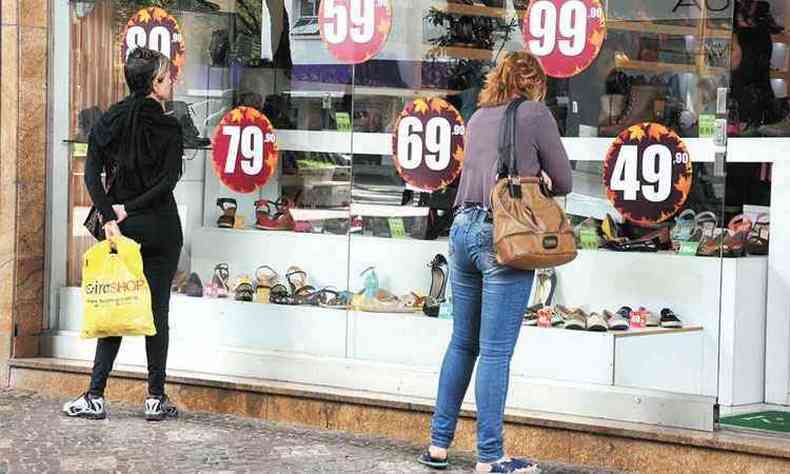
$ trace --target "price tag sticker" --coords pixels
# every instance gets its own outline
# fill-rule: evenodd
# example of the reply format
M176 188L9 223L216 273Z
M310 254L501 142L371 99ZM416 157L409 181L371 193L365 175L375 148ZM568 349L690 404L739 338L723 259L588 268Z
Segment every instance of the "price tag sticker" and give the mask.
M88 144L84 143L76 143L72 145L72 150L74 158L75 157L86 157L87 155L88 148Z
M352 128L350 114L347 112L335 112L335 118L338 131L348 132L352 131Z
M699 241L681 241L680 246L678 252L679 255L688 256L696 256L699 246Z
M629 324L631 328L635 329L639 329L647 327L647 310L637 310L631 312Z
M700 138L711 138L714 136L716 115L711 114L700 114L698 121L698 134Z
M552 309L544 307L537 311L538 317L538 327L548 328L552 327L551 321L552 317Z
M622 131L612 143L604 160L603 182L606 188L608 199L626 220L637 225L650 225L664 222L672 218L684 205L691 190L693 173L691 157L685 144L675 132L658 123L639 123Z
M604 9L600 0L536 0L531 3L523 20L522 31L526 49L538 58L542 64L547 75L556 78L566 78L574 76L585 70L594 62L602 47L606 36L606 23Z
M164 9L157 7L148 7L140 10L129 19L123 33L122 54L122 60L124 64L129 53L138 47L146 47L159 52L171 60L171 77L174 82L178 80L185 62L185 56L186 48L179 25L175 18Z
M406 232L404 222L402 218L396 217L391 217L387 219L391 238L402 239L406 239Z
M461 172L464 159L464 145L465 125L460 113L450 104L442 98L417 98L406 105L396 122L393 137L394 163L399 174L407 184L421 191L436 191L444 188L455 180Z
M586 228L588 227L583 227L579 233L579 237L581 244L582 248L587 249L598 249L600 245L600 240L596 229Z
M213 166L215 173L222 183L232 191L240 193L253 193L263 186L275 172L279 157L275 134L271 123L267 117L254 108L241 106L227 113L217 127L212 141L213 147Z
M380 52L386 42L392 23L392 11L390 0L322 0L319 7L318 16L319 31L322 39L331 54L339 61L346 64L359 64L367 61Z

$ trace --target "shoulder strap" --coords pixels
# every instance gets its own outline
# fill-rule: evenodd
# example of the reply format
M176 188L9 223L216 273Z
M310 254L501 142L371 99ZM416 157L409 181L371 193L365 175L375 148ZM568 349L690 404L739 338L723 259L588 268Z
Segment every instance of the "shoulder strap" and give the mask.
M518 177L519 173L517 165L517 157L518 153L517 144L517 112L519 105L527 99L525 98L519 98L510 102L507 107L501 123L500 134L498 148L498 179L509 177Z

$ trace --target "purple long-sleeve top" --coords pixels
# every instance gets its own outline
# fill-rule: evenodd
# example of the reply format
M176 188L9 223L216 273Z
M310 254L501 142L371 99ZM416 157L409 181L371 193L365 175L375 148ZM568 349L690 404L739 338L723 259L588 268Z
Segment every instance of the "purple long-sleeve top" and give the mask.
M538 176L542 170L552 179L554 195L566 195L572 190L571 167L559 133L555 119L547 107L541 102L525 101L518 107L517 142L517 164L520 176ZM478 109L467 122L465 141L465 159L457 193L455 205L459 206L469 203L481 203L486 207L490 207L490 194L497 178L497 151L502 121L507 105L493 107L483 107Z

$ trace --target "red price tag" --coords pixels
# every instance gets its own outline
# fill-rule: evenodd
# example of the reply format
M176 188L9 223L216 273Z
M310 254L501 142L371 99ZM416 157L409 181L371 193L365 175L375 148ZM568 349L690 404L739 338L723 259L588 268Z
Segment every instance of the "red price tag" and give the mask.
M626 220L639 225L650 225L667 221L683 208L692 187L692 162L686 145L675 132L658 123L640 123L623 130L613 142L608 151L604 164L603 180L610 201Z
M600 0L536 0L531 3L523 22L522 30L526 49L540 60L548 77L565 78L571 77L583 71L593 63L600 51L606 36L606 24L604 10Z
M392 12L389 0L322 0L319 7L318 17L320 34L323 41L333 56L344 64L357 64L365 62L375 56L383 47L391 30Z
M637 310L631 312L630 317L630 327L636 329L645 328L647 325L647 310Z
M275 171L278 160L278 151L274 132L270 120L254 108L241 106L227 113L217 127L212 141L213 147L213 167L216 174L223 184L233 191L241 193L252 193L264 185Z
M399 174L410 185L421 190L432 191L442 189L454 181L460 173L463 165L465 124L460 114L451 104L440 98L417 98L406 105L395 125L395 132L393 136L394 163Z
M550 308L542 308L537 311L538 317L538 327L549 328L553 326L551 322L553 314L552 315L553 310Z
M171 60L171 76L174 82L178 79L185 61L185 46L179 25L175 18L162 8L154 7L148 7L140 10L129 19L123 33L122 58L124 63L129 53L137 47L146 47L160 52Z

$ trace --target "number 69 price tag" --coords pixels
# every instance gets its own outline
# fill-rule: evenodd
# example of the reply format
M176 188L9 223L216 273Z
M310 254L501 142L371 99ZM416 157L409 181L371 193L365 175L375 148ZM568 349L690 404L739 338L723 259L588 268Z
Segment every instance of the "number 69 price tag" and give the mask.
M176 82L184 64L186 50L180 28L176 19L165 10L157 7L148 7L140 10L129 19L123 33L122 58L124 63L129 53L138 47L146 47L159 52L171 60L171 78Z
M639 225L649 225L664 222L671 218L682 209L691 190L693 173L691 159L685 144L675 132L658 123L641 123L632 126L621 132L611 145L604 162L603 180L610 201L626 220Z
M376 55L383 47L391 30L392 14L390 0L322 0L319 7L318 18L320 35L333 57L346 64L357 64L365 62Z
M566 78L576 75L590 66L599 53L606 36L606 25L603 7L600 0L535 0L531 4L524 18L522 30L526 49L540 60L547 75L556 78Z
M464 141L465 127L463 119L459 113L451 104L440 98L417 98L406 105L395 125L395 132L393 136L394 163L399 174L409 185L422 190L431 191L442 189L454 181L461 172L464 158Z
M264 185L273 174L278 163L278 152L275 135L270 120L254 108L241 106L227 113L217 127L212 141L213 147L213 166L215 173L222 183L232 191L240 193L252 193Z

